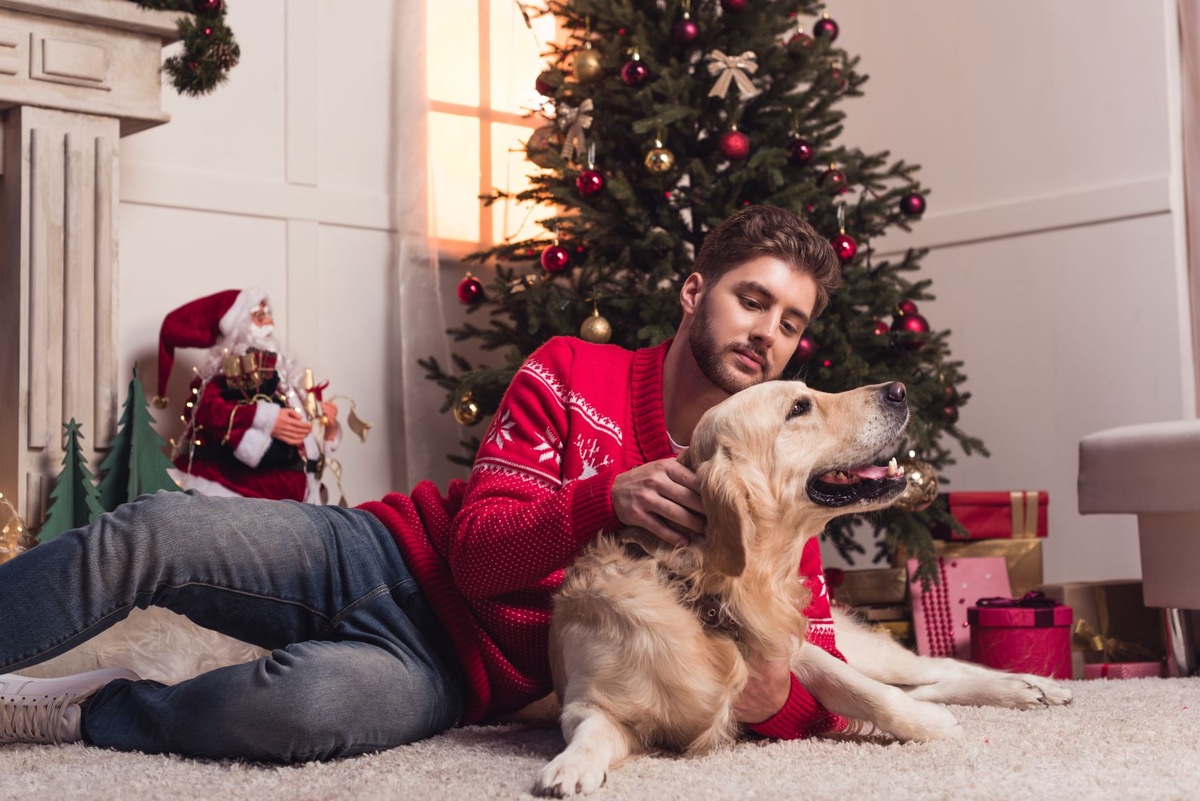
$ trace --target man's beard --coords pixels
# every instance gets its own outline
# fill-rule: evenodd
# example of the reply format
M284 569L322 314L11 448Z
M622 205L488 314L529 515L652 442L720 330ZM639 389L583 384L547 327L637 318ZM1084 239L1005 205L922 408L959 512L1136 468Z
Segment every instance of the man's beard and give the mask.
M701 372L710 383L731 395L749 386L769 380L771 372L768 354L747 343L731 343L722 347L716 342L708 308L708 295L701 300L689 340L693 356ZM726 356L729 351L753 354L762 359L762 367L757 377L749 377L729 366L726 361Z

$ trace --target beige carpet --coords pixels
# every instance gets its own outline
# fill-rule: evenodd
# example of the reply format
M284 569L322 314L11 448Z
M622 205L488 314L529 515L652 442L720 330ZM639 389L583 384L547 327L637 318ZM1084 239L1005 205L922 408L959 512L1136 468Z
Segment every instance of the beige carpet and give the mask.
M633 760L610 774L608 785L591 797L602 801L742 799L869 800L1068 799L1200 799L1200 679L1073 682L1077 700L1069 707L1031 712L955 707L966 734L959 741L924 744L819 741L746 743L697 761L654 757ZM266 799L284 801L315 799L424 800L526 797L536 770L563 745L555 723L534 713L526 722L456 730L431 740L379 754L332 763L283 768L194 761L105 751L78 746L0 746L0 799L65 799L112 800Z

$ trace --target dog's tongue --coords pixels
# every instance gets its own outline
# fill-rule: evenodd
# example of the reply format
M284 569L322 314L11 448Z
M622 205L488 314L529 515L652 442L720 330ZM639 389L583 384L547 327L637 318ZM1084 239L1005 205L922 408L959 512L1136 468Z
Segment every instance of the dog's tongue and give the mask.
M846 471L863 479L876 480L884 478L887 474L887 466L866 465Z

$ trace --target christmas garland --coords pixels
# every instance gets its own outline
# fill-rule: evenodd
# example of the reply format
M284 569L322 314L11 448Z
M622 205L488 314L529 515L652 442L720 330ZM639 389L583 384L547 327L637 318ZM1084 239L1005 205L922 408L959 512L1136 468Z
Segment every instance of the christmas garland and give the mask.
M145 9L188 12L189 16L181 17L178 22L178 30L184 46L183 52L169 57L163 66L176 90L180 93L195 96L206 94L225 81L228 73L239 61L240 49L225 19L225 0L130 0Z

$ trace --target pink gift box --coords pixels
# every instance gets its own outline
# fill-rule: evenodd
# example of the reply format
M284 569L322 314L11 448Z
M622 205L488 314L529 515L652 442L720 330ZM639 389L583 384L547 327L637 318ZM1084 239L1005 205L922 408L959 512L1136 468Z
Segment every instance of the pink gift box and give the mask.
M1059 605L1051 607L1033 608L1022 606L996 606L972 607L969 611L971 660L989 667L1016 673L1028 673L1055 678L1072 679L1071 635L1072 611L1070 606Z
M967 610L980 598L1012 595L1006 561L1003 557L947 558L939 557L937 561L940 582L925 589L917 576L918 562L914 558L907 561L915 633L918 653L927 656L944 656L968 660L970 652L970 632L968 627Z
M1084 679L1121 679L1163 677L1163 666L1161 662L1132 662L1130 663L1110 663L1088 664L1084 666Z

